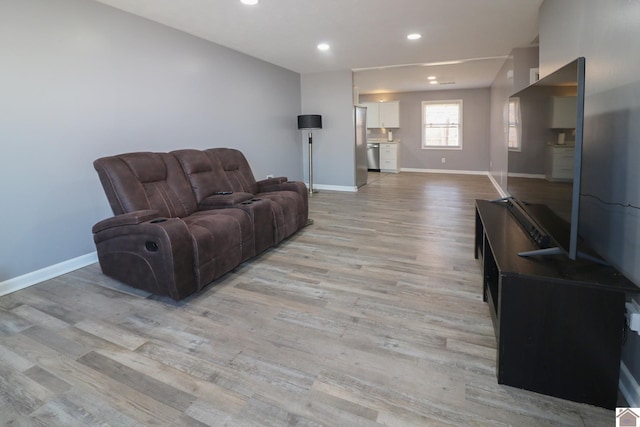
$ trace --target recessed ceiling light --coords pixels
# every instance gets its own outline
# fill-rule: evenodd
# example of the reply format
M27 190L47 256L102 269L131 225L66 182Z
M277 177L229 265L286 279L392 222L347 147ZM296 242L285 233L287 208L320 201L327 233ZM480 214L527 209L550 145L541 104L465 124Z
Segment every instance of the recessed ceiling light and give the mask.
M326 43L321 43L317 45L317 48L322 51L326 51L330 49L330 45Z
M240 0L241 2L242 3L246 5L256 5L258 2L258 0Z
M427 79L430 80L436 80L436 76L428 76Z
M439 83L435 80L431 80L429 83L432 85L435 85Z
M416 33L412 33L412 34L407 35L407 39L412 40L417 40L421 38L422 37L421 34Z

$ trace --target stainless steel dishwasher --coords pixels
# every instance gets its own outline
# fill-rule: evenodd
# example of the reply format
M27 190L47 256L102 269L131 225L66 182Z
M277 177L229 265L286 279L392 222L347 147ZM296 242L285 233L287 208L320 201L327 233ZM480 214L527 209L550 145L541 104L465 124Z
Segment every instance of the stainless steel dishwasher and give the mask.
M367 145L367 154L368 170L376 171L380 171L380 154L379 156L380 148L380 143L372 143L368 142Z

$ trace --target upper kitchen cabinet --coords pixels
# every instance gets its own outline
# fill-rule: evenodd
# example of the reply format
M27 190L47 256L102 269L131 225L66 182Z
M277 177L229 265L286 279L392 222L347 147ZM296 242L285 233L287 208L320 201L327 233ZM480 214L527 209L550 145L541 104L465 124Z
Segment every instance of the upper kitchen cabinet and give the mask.
M383 103L367 102L363 103L360 105L367 107L367 128L399 128L399 101L381 102Z
M366 128L379 128L379 108L378 103L370 102L364 102L359 105L367 108L366 117Z
M556 96L552 98L552 107L551 128L560 129L576 129L576 118L577 98L574 96Z

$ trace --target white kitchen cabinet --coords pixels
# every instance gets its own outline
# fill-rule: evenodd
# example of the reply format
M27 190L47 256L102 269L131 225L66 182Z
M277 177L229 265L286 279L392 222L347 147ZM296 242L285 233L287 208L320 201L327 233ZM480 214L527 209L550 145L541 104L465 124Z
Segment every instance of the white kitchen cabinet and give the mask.
M399 101L392 101L388 102L379 103L371 102L362 103L361 105L367 107L367 128L399 128Z
M576 128L577 108L577 98L574 96L557 96L552 98L552 109L551 128L562 129L572 129Z
M574 161L575 151L574 147L568 146L551 146L549 149L549 159L547 173L547 180L552 181L563 181L565 182L573 180L574 170Z
M381 128L399 128L399 101L390 101L392 102L379 103L379 123Z
M366 121L366 128L379 128L379 108L378 103L361 103L361 105L367 108Z
M397 143L380 143L380 171L384 172L399 173L399 152Z

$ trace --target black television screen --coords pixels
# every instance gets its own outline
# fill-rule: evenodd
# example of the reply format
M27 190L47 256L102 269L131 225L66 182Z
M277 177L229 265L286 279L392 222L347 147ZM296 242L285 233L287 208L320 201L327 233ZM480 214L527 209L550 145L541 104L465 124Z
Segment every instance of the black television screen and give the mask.
M509 103L508 135L509 142L507 191L511 197L509 201L511 210L527 230L542 250L529 253L533 255L542 254L565 253L572 259L576 258L578 251L578 228L584 108L585 74L585 58L579 58L511 96Z

